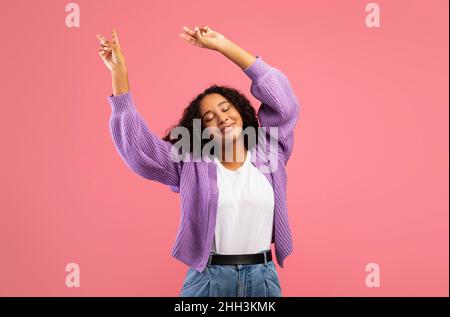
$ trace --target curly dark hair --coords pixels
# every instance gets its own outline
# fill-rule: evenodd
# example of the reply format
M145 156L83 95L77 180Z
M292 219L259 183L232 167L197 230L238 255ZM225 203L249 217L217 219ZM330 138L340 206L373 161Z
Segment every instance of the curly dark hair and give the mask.
M236 89L229 86L212 84L192 100L188 106L184 110L182 116L178 123L172 126L166 130L166 134L162 139L173 144L180 140L181 137L177 137L173 139L170 138L170 132L177 127L185 127L189 132L190 137L189 150L192 154L193 148L193 139L195 137L201 140L201 151L203 152L204 146L212 139L202 139L201 137L205 128L203 122L201 124L201 131L193 130L193 119L201 119L200 106L201 101L207 94L217 93L221 95L234 105L242 117L243 125L242 129L243 131L248 127L253 127L257 133L259 125L255 110L248 99L240 92ZM248 136L244 134L244 145L247 150L251 149L255 144L249 144ZM257 137L255 142L258 142Z

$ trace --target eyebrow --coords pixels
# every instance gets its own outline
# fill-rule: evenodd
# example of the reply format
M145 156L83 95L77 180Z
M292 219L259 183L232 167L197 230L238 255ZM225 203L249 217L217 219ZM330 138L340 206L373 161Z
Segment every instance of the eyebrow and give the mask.
M226 100L224 100L220 102L217 106L219 106L225 103L230 103ZM202 118L208 113L212 111L209 110L205 112L202 116Z

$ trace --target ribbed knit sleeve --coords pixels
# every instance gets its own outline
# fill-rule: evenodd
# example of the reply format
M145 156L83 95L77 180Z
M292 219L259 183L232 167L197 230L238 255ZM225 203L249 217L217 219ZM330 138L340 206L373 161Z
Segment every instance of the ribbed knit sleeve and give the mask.
M242 71L252 80L250 91L253 96L262 103L257 113L258 118L262 127L278 127L278 140L285 163L286 164L292 152L294 141L294 130L299 116L300 106L297 98L293 91L289 81L285 74L279 70L269 65L258 55L253 64Z
M138 112L132 98L131 92L127 92L116 96L110 95L108 99L112 109L109 125L114 144L121 157L129 168L144 178L157 181L170 186L172 191L178 192L180 183L181 163L171 159L170 152L172 143L165 141L150 130L144 120Z

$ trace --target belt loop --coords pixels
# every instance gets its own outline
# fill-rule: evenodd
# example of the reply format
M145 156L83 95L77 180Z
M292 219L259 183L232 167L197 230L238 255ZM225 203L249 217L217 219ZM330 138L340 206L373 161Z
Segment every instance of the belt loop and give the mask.
M268 253L264 252L264 264L266 267L267 263L267 254Z
M211 264L212 256L214 254L210 253L208 261L209 266Z

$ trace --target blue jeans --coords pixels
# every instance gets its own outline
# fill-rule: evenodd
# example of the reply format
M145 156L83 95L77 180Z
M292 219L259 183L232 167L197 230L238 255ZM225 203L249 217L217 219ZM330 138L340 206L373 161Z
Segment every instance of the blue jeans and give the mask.
M274 261L268 261L267 264L249 264L227 265L214 265L208 264L201 273L191 267L188 270L179 296L182 297L282 297L280 284Z

